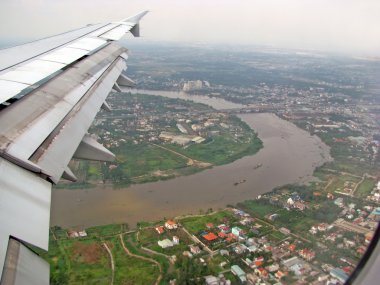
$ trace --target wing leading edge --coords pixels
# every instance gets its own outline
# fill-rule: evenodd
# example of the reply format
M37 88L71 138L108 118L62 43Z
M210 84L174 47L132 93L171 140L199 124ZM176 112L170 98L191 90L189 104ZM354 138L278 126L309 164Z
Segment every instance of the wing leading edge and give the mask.
M1 284L25 284L25 279L30 284L49 284L49 265L29 250L26 243L48 250L51 191L52 183L57 183L62 177L71 180L77 179L67 165L72 157L111 162L115 156L101 145L87 132L96 114L101 108L110 110L105 100L111 90L120 90L120 85L132 86L134 82L123 74L126 69L127 50L114 42L129 32L139 37L139 22L147 11L121 21L108 24L99 24L13 48L0 50L0 230L0 252Z

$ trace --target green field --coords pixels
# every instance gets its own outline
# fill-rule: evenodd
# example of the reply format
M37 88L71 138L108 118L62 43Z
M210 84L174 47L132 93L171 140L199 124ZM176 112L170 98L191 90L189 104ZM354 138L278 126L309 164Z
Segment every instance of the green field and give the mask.
M192 145L185 149L175 145L169 146L176 151L197 160L211 163L217 165L228 163L247 155L252 155L262 148L262 142L258 139L254 140L250 143L238 142L230 137L226 136L217 136L211 139L208 143Z
M74 240L64 240L56 241L50 238L49 252L41 255L49 261L51 269L50 284L109 284L111 279L111 271L108 254L99 241L89 239L80 241Z
M242 202L237 205L240 209L241 208L249 213L259 217L263 217L269 214L273 214L280 209L279 208L270 204L264 200L248 200L243 202Z
M142 285L153 284L157 280L159 273L158 266L150 262L126 255L124 251L120 242L119 237L115 237L106 241L110 245L115 262L115 275L114 284L131 284Z
M374 179L370 178L365 178L363 182L359 185L355 193L355 196L358 197L362 198L366 198L375 187L376 186L376 182Z
M94 238L95 237L99 238L100 237L104 237L108 236L115 235L125 232L128 230L128 226L125 224L111 224L109 225L100 226L92 227L86 229L87 234L92 237Z
M344 188L347 187L353 190L358 182L362 179L361 178L355 177L348 175L341 175L339 176L335 176L333 177L331 182L327 188L326 191L332 193L334 193L336 191L340 192L344 192Z
M213 223L215 227L216 226L223 223L226 223L226 221L230 221L232 222L236 220L235 215L234 217L232 213L225 210L226 211L221 211L211 215L207 215L199 217L195 216L196 217L191 217L185 218L180 220L180 222L190 233L195 234L202 230L206 230L206 224L209 223Z

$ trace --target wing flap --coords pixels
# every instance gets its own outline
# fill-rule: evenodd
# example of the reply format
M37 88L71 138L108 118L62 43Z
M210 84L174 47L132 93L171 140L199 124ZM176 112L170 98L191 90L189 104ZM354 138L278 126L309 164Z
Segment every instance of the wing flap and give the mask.
M30 86L30 85L18 82L11 81L5 80L1 80L0 78L0 91L1 89L0 98L0 102L5 102L19 93L26 88Z
M104 39L110 40L114 40L115 41L121 39L125 34L131 30L132 26L122 25L118 25L120 26L116 27L109 31L99 36L100 37Z
M87 50L83 50L75 48L67 47L65 47L46 55L42 57L41 60L50 61L56 62L64 64L69 64L73 62L86 55L87 54Z
M0 80L4 80L11 81L31 85L45 78L59 70L66 65L61 63L55 62L49 62L41 60L36 60L29 63L19 67L15 68L15 69L1 75L0 76Z
M107 42L106 40L95 38L85 37L87 38L83 38L67 46L70 48L73 48L85 50L89 52L90 51L92 51L106 44Z

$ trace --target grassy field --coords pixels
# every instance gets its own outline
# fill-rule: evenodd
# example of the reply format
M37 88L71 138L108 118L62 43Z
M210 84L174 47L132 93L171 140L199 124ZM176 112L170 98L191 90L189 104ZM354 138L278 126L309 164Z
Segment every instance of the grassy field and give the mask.
M78 241L79 240L64 240L56 241L50 238L49 252L41 255L50 262L51 269L50 284L109 284L111 279L111 271L108 254L99 241L90 239Z
M355 196L361 198L366 198L374 188L376 186L376 182L374 179L370 178L365 178L363 182L359 185L355 193Z
M109 284L111 276L111 271L109 262L109 258L106 251L99 242L91 240L87 240L83 241L73 241L66 245L66 250L68 253L70 263L69 284L83 284L84 282L87 284Z
M215 227L216 226L223 223L226 223L226 221L235 221L236 219L233 215L233 214L225 210L226 211L221 211L211 215L208 215L200 217L191 217L185 218L180 220L180 222L190 233L195 234L202 230L206 230L206 224L209 223L213 223Z
M248 134L247 135L251 140L248 142L239 141L232 137L231 134L225 133L225 134L213 137L209 142L201 144L192 145L186 148L181 147L176 145L170 145L170 148L176 151L194 159L210 163L217 165L228 163L247 155L252 155L262 148L262 142L258 138L252 137Z
M157 266L147 261L141 260L137 258L126 255L124 251L120 242L119 237L113 237L115 238L108 239L107 243L111 249L114 258L115 264L115 275L114 284L137 284L145 285L149 284L153 284L157 278L159 274L159 270Z
M112 224L108 225L100 226L93 227L86 229L87 234L92 237L103 237L107 236L116 235L120 233L124 232L128 230L128 226L125 224Z
M189 236L181 229L173 230L166 230L163 234L159 235L154 228L148 228L140 231L139 238L140 244L145 247L155 251L161 253L165 254L169 256L180 254L184 251L189 250L188 244L189 245L193 243ZM179 244L169 248L164 249L159 246L157 242L161 240L167 239L172 240L173 236L177 236L181 242Z
M354 189L356 185L361 179L357 177L353 177L348 175L339 175L341 176L336 176L331 179L333 179L329 185L326 190L327 192L334 193L335 191L342 192L343 192L345 187L352 189Z
M256 216L263 217L269 214L272 214L279 210L279 208L268 203L264 203L263 204L261 200L248 200L238 204L238 208L239 207L248 212Z
M124 174L130 177L134 177L142 175L150 172L160 170L162 171L184 167L185 167L188 160L169 151L166 151L153 145L147 144L140 144L136 145L132 144L127 144L122 147L115 149L115 151L119 165L123 170Z

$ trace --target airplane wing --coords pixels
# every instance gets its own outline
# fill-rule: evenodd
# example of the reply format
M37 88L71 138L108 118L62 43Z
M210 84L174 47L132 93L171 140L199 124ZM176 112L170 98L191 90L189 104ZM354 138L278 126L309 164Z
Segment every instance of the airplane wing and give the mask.
M111 90L120 91L120 86L133 86L133 81L123 74L126 69L127 50L114 42L129 32L139 37L139 21L147 12L147 10L132 17L108 24L98 24L11 48L0 50L0 244L0 268L1 284L49 284L49 265L24 245L28 243L46 250L48 249L51 196L52 184L63 178L75 181L75 176L67 166L72 157L91 160L110 161L114 160L114 155L95 140L87 131L100 108L110 110L105 100Z

